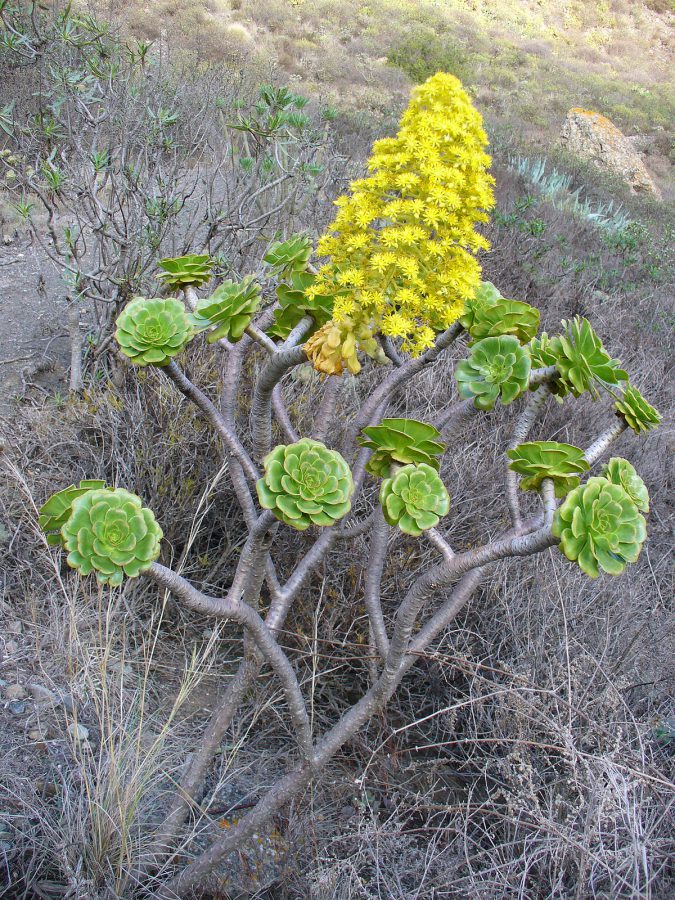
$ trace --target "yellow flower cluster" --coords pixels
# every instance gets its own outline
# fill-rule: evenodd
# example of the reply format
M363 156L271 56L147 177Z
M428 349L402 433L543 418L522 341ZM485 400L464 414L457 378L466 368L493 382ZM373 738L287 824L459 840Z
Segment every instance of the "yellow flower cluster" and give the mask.
M488 143L479 112L473 107L458 78L440 72L415 89L396 136L376 141L368 166L370 175L351 184L349 195L337 199L338 214L317 245L318 255L330 257L307 294L334 296L334 321L359 320L385 335L402 339L402 349L416 356L433 344L435 334L449 327L462 314L466 300L473 295L481 280L475 252L490 245L476 229L493 205L492 179L487 170L491 161L484 149Z

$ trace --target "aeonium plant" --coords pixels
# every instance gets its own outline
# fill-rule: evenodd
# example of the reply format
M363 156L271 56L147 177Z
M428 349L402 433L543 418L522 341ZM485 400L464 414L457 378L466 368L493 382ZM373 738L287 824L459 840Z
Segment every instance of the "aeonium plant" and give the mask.
M296 747L282 774L238 821L169 877L158 897L184 897L204 888L215 866L242 848L281 807L304 789L373 715L380 714L421 654L425 655L501 559L515 562L553 547L587 576L618 575L637 560L646 537L647 488L628 461L615 456L598 472L596 465L627 429L645 435L661 417L635 387L585 318L562 323L560 334L537 336L540 312L520 300L505 300L495 286L481 281L478 252L487 243L477 230L493 204L485 135L479 115L456 78L440 73L416 89L397 136L376 142L366 178L355 181L313 255L306 234L273 243L259 269L206 290L208 260L176 261L167 268L176 297L132 300L117 319L118 351L172 384L215 430L246 535L232 578L211 593L161 562L161 531L149 509L124 488L86 482L64 489L45 503L40 524L65 547L69 566L114 588L133 578L150 578L194 611L238 624L246 637L242 666L196 742L147 855L156 860L171 854L201 802L214 758L245 697L265 665L274 673L285 699L276 711L288 717ZM370 681L360 698L338 712L323 732L311 717L295 651L279 638L294 602L316 598L313 572L330 579L332 552L350 554L352 566L363 566L363 580L350 583L353 605L367 621ZM506 526L467 548L462 530L470 511L455 501L457 470L452 466L465 422L473 416L488 433L489 453L504 456L504 486L485 484L479 505L504 507ZM595 430L587 446L528 438L554 399L571 409L582 394L614 413L611 426ZM195 342L223 358L220 380L198 388L177 363ZM409 409L409 387L433 365L434 378L455 372L442 403L429 399L423 413ZM383 590L383 576L404 543L424 542L424 552L408 554L407 588L396 597ZM311 365L317 375L306 408L291 374ZM507 405L513 410L507 447L488 431ZM136 879L155 877L141 866Z

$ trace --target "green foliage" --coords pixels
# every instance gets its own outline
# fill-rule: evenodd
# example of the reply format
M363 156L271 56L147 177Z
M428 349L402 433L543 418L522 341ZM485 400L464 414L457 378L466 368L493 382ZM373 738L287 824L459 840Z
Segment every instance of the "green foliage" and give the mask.
M218 326L208 334L208 342L212 343L222 338L235 342L241 338L259 305L261 289L252 276L247 276L240 282L226 281L219 285L210 297L200 299L195 308L194 323L200 330L214 325Z
M563 497L571 490L579 485L579 475L590 468L582 449L573 445L551 441L523 442L515 448L507 451L507 455L510 459L509 468L525 477L520 480L520 488L525 491L532 490L539 490L544 479L551 479L555 485L555 497Z
M67 562L83 576L94 572L101 583L120 586L125 577L135 577L149 568L159 555L163 533L156 521L152 511L142 506L141 498L123 489L89 490L72 503L72 513L62 527L61 533L65 549L69 551Z
M574 489L554 515L552 531L555 536L560 538L560 549L567 558L577 563L582 570L593 579L599 576L599 568L612 575L621 574L627 563L636 561L646 536L646 522L628 493L619 485L612 483L603 477L591 477L586 483Z
M367 471L377 477L389 477L392 462L401 465L424 463L437 471L440 467L439 458L445 450L445 444L439 441L440 434L434 426L416 420L403 418L385 418L377 426L370 426L363 429L363 437L358 437L358 442L361 446L374 450L366 466Z
M466 84L471 81L467 55L459 44L447 35L440 36L427 29L418 29L402 39L387 55L388 63L403 70L414 83L422 83L439 71L453 74Z
M528 387L531 363L528 349L521 346L517 338L511 335L496 337L489 337L475 343L468 359L459 362L455 371L460 396L464 399L473 399L477 409L491 410L498 398L505 405L511 402Z
M390 477L383 480L379 495L379 501L388 525L396 526L405 533L417 537L424 531L437 525L440 517L446 515L449 509L450 501L448 492L434 467L423 463L407 465L401 468Z
M612 483L620 485L632 499L638 509L645 514L649 514L649 495L647 487L630 462L620 457L613 457L603 466L602 475Z
M257 483L257 493L262 508L271 510L278 519L299 531L305 531L310 525L331 526L351 509L350 498L355 488L349 466L339 453L326 447L323 443L307 438L293 444L276 446L264 459L265 474Z
M91 490L100 490L105 488L105 482L96 480L84 480L79 482L79 487L74 484L52 495L43 505L39 511L38 525L47 534L47 541L50 546L57 546L62 544L62 538L60 532L62 527L71 515L73 502L84 494Z
M546 366L555 365L560 376L553 388L560 396L569 393L576 397L588 390L595 400L599 396L597 386L615 385L628 379L627 373L620 368L620 361L610 357L588 320L577 316L569 322L561 322L566 332L550 337L545 332L538 338L533 339L529 346L534 366Z
M172 357L177 355L193 337L194 329L182 302L174 298L159 298L147 299L139 297L129 302L117 318L115 336L121 351L136 365L166 365Z
M209 281L211 277L213 264L208 254L204 255L191 254L180 257L161 259L158 264L164 271L157 276L172 290L182 289L188 287L197 287Z
M311 239L305 235L297 234L284 241L277 241L272 244L262 259L270 266L271 274L278 277L287 278L296 273L301 273L305 271L312 251Z
M276 292L279 304L274 313L275 324L267 330L269 334L285 340L293 329L305 315L310 315L314 320L315 326L308 332L308 336L330 320L333 313L333 298L328 295L316 295L312 297L308 297L305 291L315 281L315 276L306 272L293 272L290 277L290 285L283 283L278 285Z
M474 297L467 302L466 310L459 321L475 342L487 337L510 335L516 336L521 344L527 343L536 335L539 325L540 315L539 310L523 302L505 299L491 282L482 282Z
M638 435L658 426L662 418L661 414L647 402L639 390L627 384L622 396L613 406L621 419Z

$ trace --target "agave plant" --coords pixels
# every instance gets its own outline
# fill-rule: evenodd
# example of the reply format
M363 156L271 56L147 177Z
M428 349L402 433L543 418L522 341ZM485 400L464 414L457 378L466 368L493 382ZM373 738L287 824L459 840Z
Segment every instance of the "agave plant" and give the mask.
M603 477L590 477L586 483L572 490L554 515L552 533L560 539L560 549L567 558L577 563L586 574L593 578L597 577L601 568L609 574L618 575L623 571L627 563L636 561L646 536L646 523L631 497L622 486L612 483Z
M93 572L101 583L120 585L125 577L135 577L149 568L159 555L163 534L151 510L142 506L141 498L123 489L89 490L73 502L71 514L61 528L61 534L64 546L68 552L67 563L85 576Z
M276 518L302 532L312 525L331 526L351 509L350 498L355 488L349 466L339 453L326 447L323 443L309 438L305 438L293 444L276 446L264 459L264 475L257 483L257 493L261 506L272 511Z
M440 465L438 458L445 450L445 444L439 441L440 434L434 426L413 419L399 418L385 418L377 426L370 426L363 429L363 437L359 437L358 442L361 446L371 449L373 452L366 466L367 471L377 477L388 477L392 463L402 465L423 462L438 472Z
M620 457L613 457L603 466L602 474L605 478L614 484L620 485L632 499L638 509L645 514L649 514L649 495L647 487L630 462Z
M515 448L507 451L507 455L511 460L509 468L525 477L520 480L521 490L538 490L544 479L551 479L554 484L556 497L563 497L571 490L579 485L579 475L590 468L581 448L569 444L552 441L524 442Z
M504 404L510 403L521 393L527 389L530 371L530 357L527 349L522 347L516 337L509 335L497 337L489 337L477 342L472 349L469 358L458 363L455 373L460 396L464 399L473 399L475 407L482 410L491 410L498 398Z
M165 365L184 348L194 335L194 329L182 302L174 298L159 298L147 299L139 297L129 302L117 318L115 336L121 351L125 355L136 365Z
M314 328L307 331L310 336L320 327L324 325L331 319L333 312L333 298L328 295L307 296L306 290L315 281L315 276L306 272L293 272L290 277L290 285L282 283L277 286L276 293L279 303L274 313L274 325L268 329L268 334L285 340L293 329L305 315L312 316L315 324Z
M157 276L172 290L177 290L189 287L198 287L211 279L213 263L208 254L203 255L191 254L174 258L165 258L159 261L158 265L163 271Z
M417 537L424 531L437 525L440 518L448 513L450 502L448 492L435 469L425 463L405 465L390 477L383 480L379 495L379 501L388 525L396 526L405 533Z
M305 272L312 250L311 240L308 236L297 234L284 241L277 241L272 244L263 258L270 267L272 276L288 277L295 273Z
M614 408L621 419L638 435L656 427L660 423L662 416L655 408L651 406L637 389L627 384L621 398L614 404Z
M93 490L101 490L105 488L105 481L95 480L82 480L77 487L73 484L62 490L53 494L43 505L39 511L38 525L46 534L49 546L57 546L62 544L61 529L71 515L73 502L87 492Z
M503 298L491 282L483 282L476 293L475 297L469 300L460 322L475 342L484 338L505 335L514 335L522 345L535 337L539 325L540 311L526 303Z
M212 325L217 327L209 333L207 340L211 343L223 338L236 342L241 338L259 305L261 289L252 276L247 276L239 283L228 280L219 285L210 297L200 299L196 305L193 318L196 327L201 330Z
M628 379L627 373L620 368L620 361L610 357L597 334L586 318L576 317L571 322L563 321L565 332L550 338L544 333L538 340L534 339L529 347L534 365L555 365L559 374L558 392L563 394L568 392L577 397L588 390L595 400L599 395L596 385L615 385Z

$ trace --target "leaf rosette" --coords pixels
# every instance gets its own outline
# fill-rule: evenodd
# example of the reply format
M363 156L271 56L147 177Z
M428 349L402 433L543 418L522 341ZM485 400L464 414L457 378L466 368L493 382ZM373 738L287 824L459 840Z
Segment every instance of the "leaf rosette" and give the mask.
M297 530L304 531L312 525L331 526L350 510L354 485L350 468L340 453L327 447L321 442L306 438L292 444L276 446L264 459L264 475L257 483L257 493L262 508L271 510L278 519Z
M614 408L620 418L638 435L658 426L662 418L661 414L652 406L648 402L636 388L628 385L625 389L621 398L614 404Z
M142 506L141 499L123 488L88 491L73 502L71 515L63 525L61 531L64 547L68 552L67 563L84 575L94 573L102 584L121 585L125 577L135 577L148 569L159 555L163 533L151 510Z
M324 325L332 318L333 310L333 296L308 294L307 289L315 282L315 276L306 272L297 272L290 275L290 284L282 283L277 286L276 293L279 303L274 312L274 325L268 329L268 334L285 340L293 329L306 314L314 319L315 326L307 332L311 336L318 328Z
M207 337L208 344L224 338L234 342L239 341L260 304L261 288L251 275L238 282L228 280L219 285L210 297L202 298L198 301L192 318L196 327L201 331L213 325L216 326Z
M440 434L434 426L416 420L403 418L385 418L377 425L364 428L362 436L357 439L361 446L371 449L373 452L366 466L367 471L377 477L389 477L392 462L400 465L424 463L438 471L440 466L438 458L445 450L445 444L439 441Z
M509 468L521 475L526 476L520 480L520 488L525 491L532 490L539 490L543 481L550 478L554 484L556 497L563 497L571 490L579 485L579 476L590 468L582 449L570 444L553 441L524 442L515 448L507 451L507 455L510 459Z
M649 495L648 490L644 482L630 462L622 458L613 457L602 467L602 475L612 483L620 485L632 499L638 509L645 514L649 514Z
M522 345L535 337L539 326L540 311L524 302L505 299L491 282L482 282L474 297L467 302L466 309L459 321L475 342L488 337L507 335L514 335Z
M619 575L628 563L637 561L646 535L646 523L630 495L620 486L598 476L589 478L587 482L571 491L563 503L554 514L552 533L560 539L560 549L567 558L576 563L588 575L593 578L598 577L600 568L611 575Z
M159 298L147 299L138 297L129 302L117 318L115 337L122 353L136 365L142 366L151 365L162 366L168 364L173 357L180 353L194 335L194 329L182 302L174 298Z
M305 272L312 250L311 239L305 235L293 235L286 240L274 242L262 259L270 266L272 276L288 277L295 273Z
M449 509L450 501L447 490L436 470L431 466L424 463L403 466L390 477L383 480L379 495L379 500L385 519L389 525L396 526L405 533L414 536L419 536L424 531L436 526L441 516L446 515Z
M529 353L514 336L508 335L497 337L487 337L473 345L469 358L458 362L455 372L459 393L463 399L473 399L476 408L482 410L491 410L498 399L505 405L511 402L520 394L527 389L531 365Z
M74 501L89 491L94 490L101 490L105 488L105 481L97 480L84 480L79 482L79 486L71 485L64 489L53 494L40 508L38 522L40 528L46 533L47 543L51 546L57 546L62 544L61 528L69 518L72 512L72 506Z
M165 258L159 261L158 265L163 270L157 277L161 280L172 290L177 290L189 287L197 287L209 281L212 275L213 263L208 254L200 255L194 254L173 258Z

